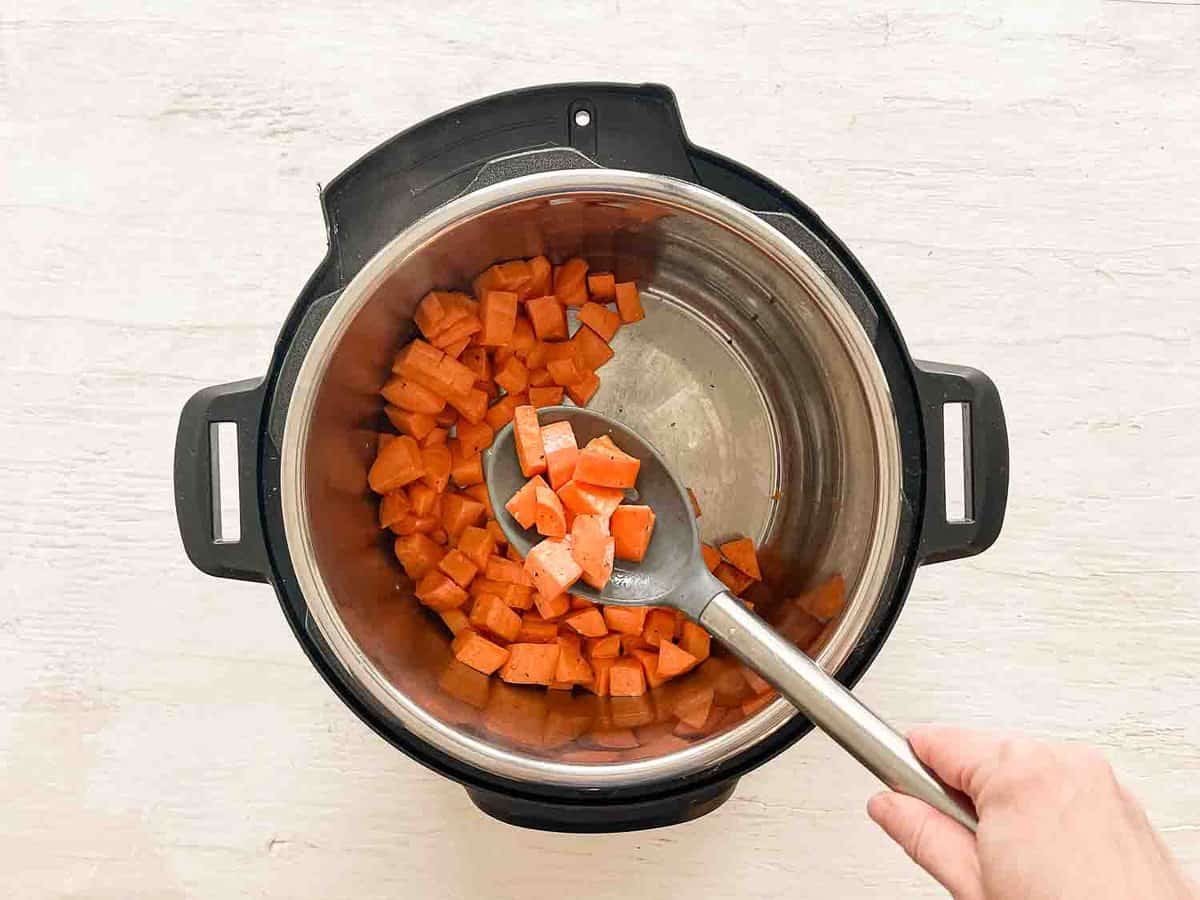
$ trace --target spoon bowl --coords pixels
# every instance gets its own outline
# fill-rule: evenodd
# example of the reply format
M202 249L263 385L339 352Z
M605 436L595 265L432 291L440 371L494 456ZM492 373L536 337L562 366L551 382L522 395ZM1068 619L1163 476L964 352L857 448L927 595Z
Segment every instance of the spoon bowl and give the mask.
M641 460L637 501L654 509L657 521L644 560L638 564L616 560L610 582L597 592L578 582L570 591L600 602L623 605L660 605L682 610L767 681L890 788L921 799L974 832L978 824L969 800L943 784L916 756L907 740L733 595L708 570L700 553L698 531L687 493L659 453L637 433L613 419L582 407L552 406L537 411L540 425L568 421L580 445L607 433L621 450ZM486 485L495 515L511 545L524 556L542 539L533 529L523 529L504 506L526 482L516 454L514 427L511 421L495 435L485 460Z

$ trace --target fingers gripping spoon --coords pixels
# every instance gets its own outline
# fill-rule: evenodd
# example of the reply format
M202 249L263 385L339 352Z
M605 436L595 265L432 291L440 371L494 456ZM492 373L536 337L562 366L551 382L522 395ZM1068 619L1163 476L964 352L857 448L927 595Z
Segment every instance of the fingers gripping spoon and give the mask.
M815 663L734 597L703 563L695 519L686 492L654 448L634 432L615 420L584 408L557 406L538 410L540 424L569 421L580 445L607 433L623 451L641 460L636 502L650 506L656 514L655 530L642 563L616 562L610 582L599 592L579 582L571 592L608 604L637 606L658 605L679 609L712 634L890 788L922 800L974 832L978 823L968 801L942 784L916 757L906 739L871 711ZM534 531L522 529L505 508L505 504L526 482L518 461L512 423L499 431L486 457L486 480L495 515L511 544L524 556L541 538Z

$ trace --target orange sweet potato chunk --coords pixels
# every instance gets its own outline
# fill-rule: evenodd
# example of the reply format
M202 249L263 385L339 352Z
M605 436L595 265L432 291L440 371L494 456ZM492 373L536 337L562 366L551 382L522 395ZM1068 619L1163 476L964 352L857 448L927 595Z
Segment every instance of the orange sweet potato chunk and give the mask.
M645 316L644 310L636 284L632 281L615 284L615 297L621 321L627 324L642 320Z
M567 616L564 623L583 637L592 638L600 638L607 635L608 629L601 611L595 607L587 609L582 609Z
M727 561L744 574L757 581L761 579L761 573L757 558L753 541L745 537L720 544L720 552Z
M526 301L525 312L530 320L537 339L542 341L567 339L567 322L564 309L555 296L548 295ZM533 366L527 358L527 365Z
M540 475L533 475L504 506L521 527L527 529L535 527L537 512L537 487L547 485Z
M516 293L502 290L488 290L482 296L480 306L480 316L482 320L479 342L484 346L499 346L509 343L513 337L518 307L518 298Z
M601 338L606 342L610 342L620 327L621 320L619 315L605 306L595 303L586 303L580 309L577 315L579 321L593 330Z
M402 434L384 447L377 456L368 473L368 484L377 493L386 494L421 478L425 473L421 450L413 438Z
M560 650L557 643L513 643L508 648L509 657L499 671L500 678L506 682L518 684L538 684L549 685L554 679Z
M452 649L455 656L459 661L488 676L505 664L509 657L509 651L495 644L469 628L461 631L456 635L452 643Z
M572 523L571 532L571 549L574 558L582 570L582 577L585 582L597 590L601 590L611 578L614 562L615 543L604 520L595 515L577 515Z
M574 404L581 407L586 406L599 388L600 382L599 376L593 372L586 372L578 383L566 387L566 393Z
M619 449L607 434L593 439L580 451L574 475L576 480L597 486L624 489L635 487L641 461Z
M663 640L659 645L659 653L657 665L658 676L665 679L675 677L687 671L699 663L697 658L668 640Z
M619 559L635 562L643 561L651 539L656 517L652 508L645 505L622 504L613 511L610 527L615 543L615 556Z
M528 478L546 472L546 460L537 413L533 406L518 406L514 411L514 435L519 462L523 474Z
M576 307L584 304L588 298L586 276L588 269L588 264L583 258L576 257L566 260L562 265L555 268L553 272L553 282L554 294L563 305Z
M569 541L565 540L547 539L534 546L530 551L525 561L525 570L533 582L537 591L547 598L553 598L568 591L571 586L581 577L582 570L572 555Z
M604 301L610 301L615 299L615 278L611 273L603 272L587 274L587 288L593 299Z
M545 387L530 387L529 392L529 400L531 405L536 408L560 405L563 399L564 388L560 386L549 386Z
M507 642L515 641L521 629L521 617L504 603L500 597L490 594L483 594L476 599L470 613L469 621L474 628L484 630Z
M565 514L561 500L551 488L543 484L535 486L535 500L536 504L535 523L536 530L543 536L549 538L563 538L566 534L566 523Z
M582 514L595 515L608 521L615 510L624 499L624 491L617 488L607 488L585 483L574 478L559 489L558 493L566 509L577 515Z
M589 371L597 371L613 357L614 352L607 342L598 334L589 327L585 325L580 327L570 341L577 361L581 369Z
M544 425L541 430L543 448L545 455L549 482L552 489L556 491L569 481L573 476L579 452L575 436L569 422L563 421Z
M642 664L636 658L628 657L623 657L616 660L609 669L608 678L609 695L614 697L627 696L640 696L646 692L647 688L645 674Z
M679 647L688 653L699 661L703 661L710 656L711 636L701 626L689 621L684 621L679 642Z

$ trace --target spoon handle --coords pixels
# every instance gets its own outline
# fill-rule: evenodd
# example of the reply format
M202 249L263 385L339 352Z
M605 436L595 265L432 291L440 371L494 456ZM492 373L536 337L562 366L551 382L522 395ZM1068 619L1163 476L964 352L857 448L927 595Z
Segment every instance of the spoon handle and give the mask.
M765 679L773 684L787 699L891 789L918 798L975 832L978 823L969 799L943 784L916 756L908 741L802 652L726 591L713 597L701 613L699 623Z

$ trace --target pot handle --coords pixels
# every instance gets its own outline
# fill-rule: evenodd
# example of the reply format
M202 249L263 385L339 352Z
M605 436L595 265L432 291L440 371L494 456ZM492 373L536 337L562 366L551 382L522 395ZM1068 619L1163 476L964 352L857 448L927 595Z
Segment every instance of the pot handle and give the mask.
M182 410L177 433L174 469L175 500L178 523L185 551L196 567L212 576L267 583L269 567L258 504L258 434L265 392L265 379L251 379L206 388L193 395ZM223 540L216 525L220 513L219 454L213 452L217 442L215 424L234 423L237 435L238 515L240 529L236 540Z
M1009 470L1008 436L1000 396L992 380L981 371L967 367L917 360L918 387L926 437L926 460L927 484L919 555L924 564L972 556L985 550L999 537L1007 502ZM964 487L965 510L962 520L948 521L946 513L946 486L944 408L945 404L964 404Z

